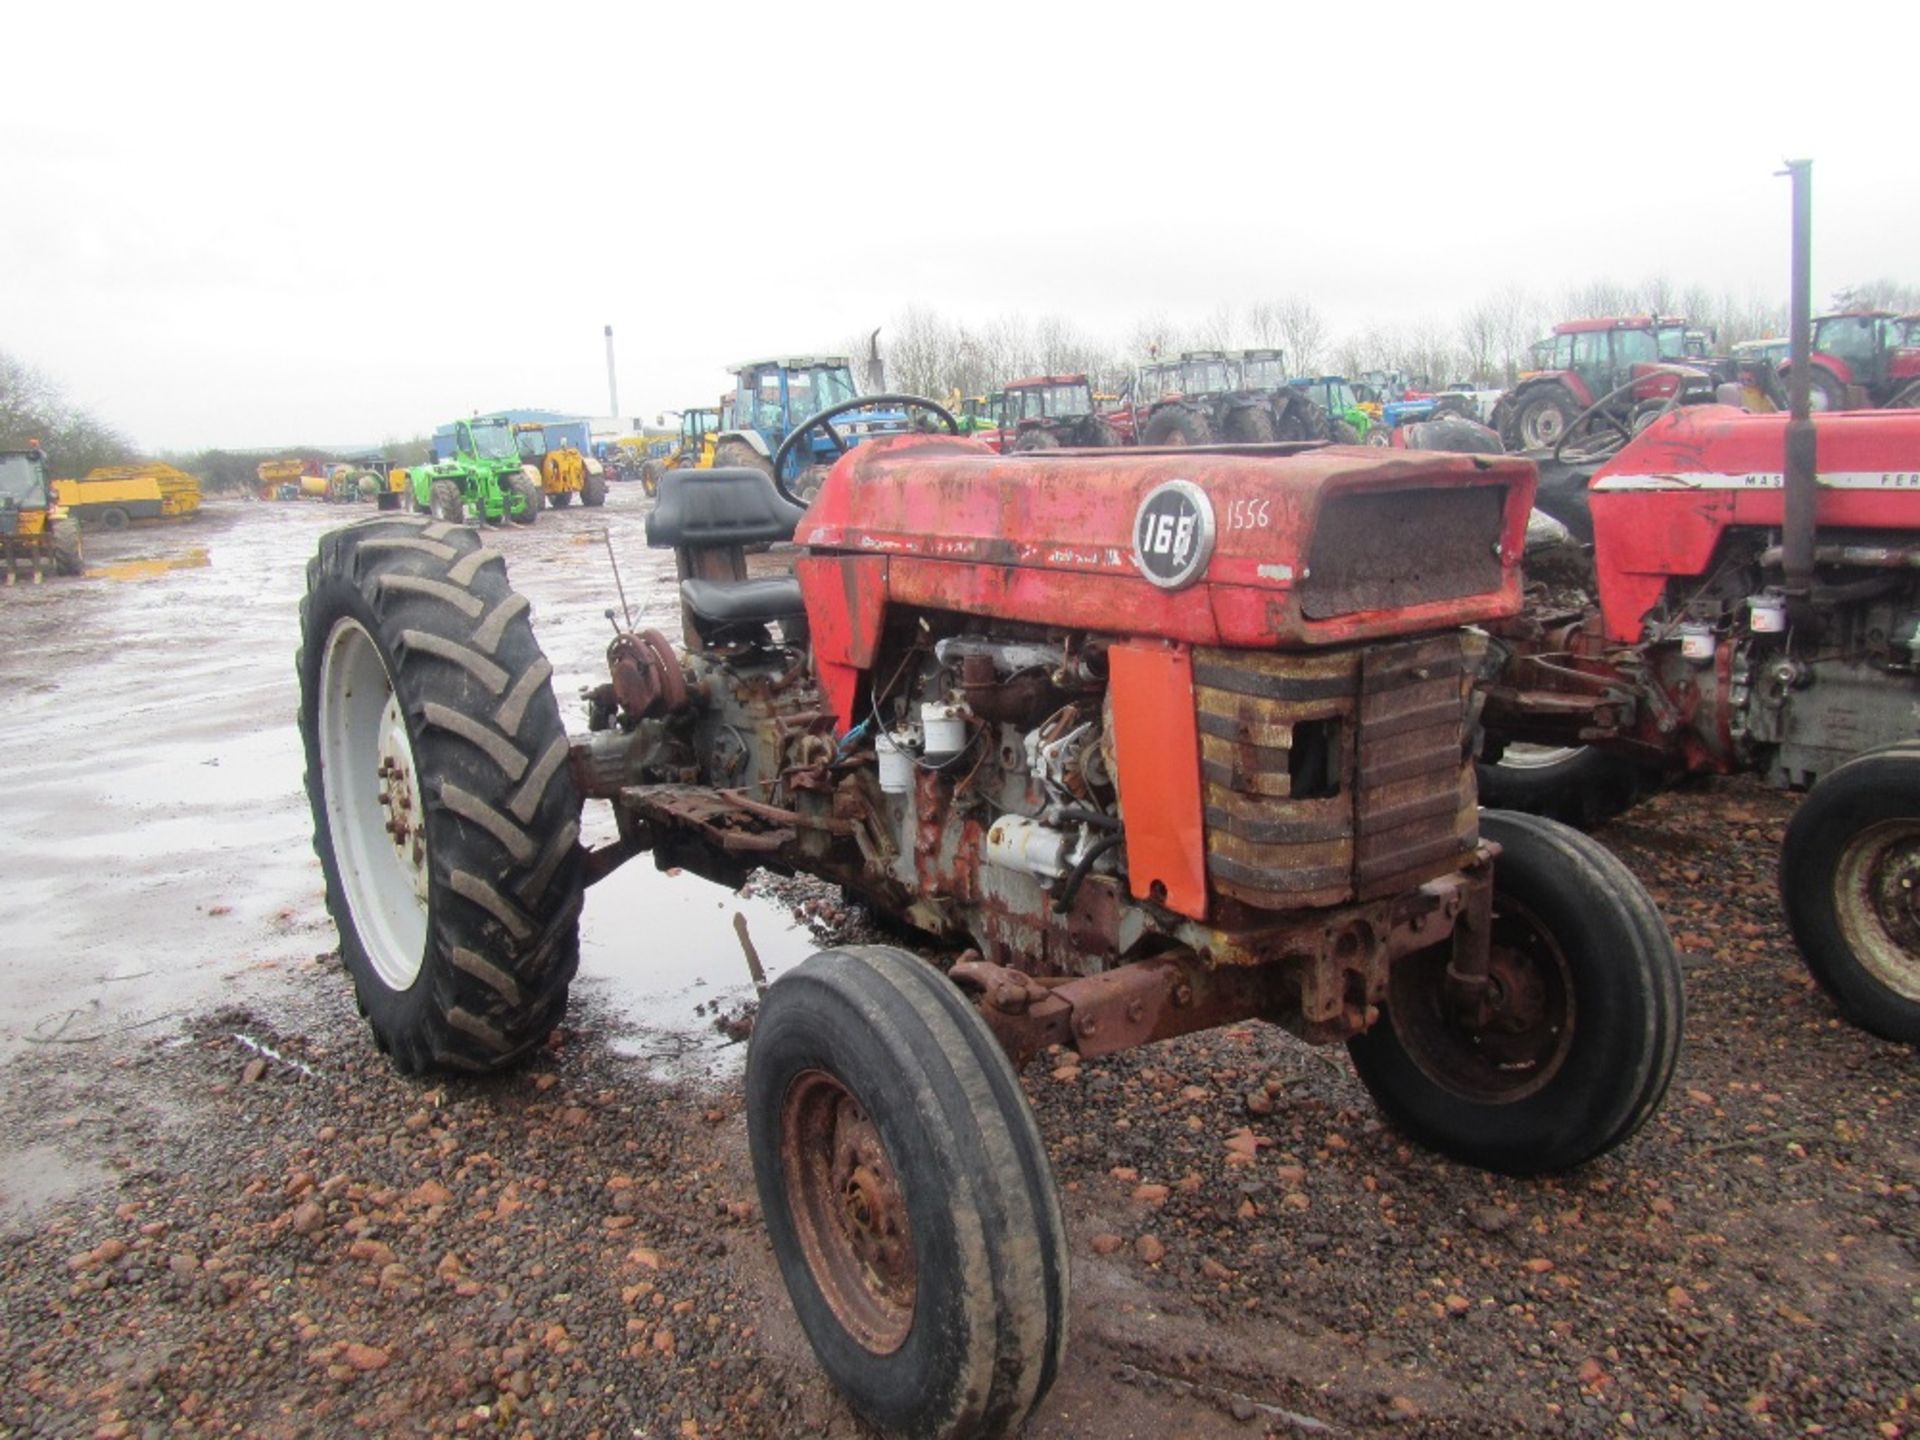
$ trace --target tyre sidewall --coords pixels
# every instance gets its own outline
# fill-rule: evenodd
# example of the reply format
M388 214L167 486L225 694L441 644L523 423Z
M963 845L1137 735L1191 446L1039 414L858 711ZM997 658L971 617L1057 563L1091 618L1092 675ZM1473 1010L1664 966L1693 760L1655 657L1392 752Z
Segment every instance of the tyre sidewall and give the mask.
M1920 1005L1890 990L1858 961L1841 927L1834 900L1835 869L1846 846L1862 830L1879 822L1920 817L1920 744L1860 755L1837 768L1820 781L1791 817L1782 847L1779 884L1791 932L1813 976L1852 1020L1883 1038L1920 1045Z
M314 804L315 840L341 941L341 957L354 982L357 996L377 1036L415 1032L424 1024L437 962L432 941L443 897L438 881L429 879L426 953L412 985L405 991L394 990L380 977L359 934L338 867L328 807ZM325 656L337 627L347 621L357 622L376 641L384 658L394 653L393 637L359 588L341 574L322 568L308 590L308 631L317 640L303 647L300 657L303 717L313 715L313 723L303 726L308 771L324 787L318 713ZM415 728L413 698L407 694L403 679L389 672L406 724L408 742L417 758L422 754L422 738ZM428 854L433 855L442 819L430 805L425 814Z
M1390 1115L1415 1137L1486 1168L1522 1174L1566 1169L1628 1137L1663 1094L1678 1050L1681 1001L1670 939L1644 891L1611 855L1570 827L1536 817L1487 810L1481 817L1482 835L1504 846L1495 864L1496 910L1502 896L1512 896L1548 931L1567 959L1573 994L1574 1036L1558 1070L1542 1090L1508 1104L1484 1103L1454 1093L1428 1078L1402 1046L1388 1016L1350 1044L1356 1067ZM1651 986L1671 987L1664 1017Z
M892 996L878 997L875 1014L805 973L807 967L858 963L829 952L782 978L784 1004L764 1008L753 1035L746 1080L748 1128L756 1154L775 1158L755 1171L761 1204L790 1297L825 1370L858 1410L882 1429L897 1429L933 1410L957 1414L972 1386L962 1368L969 1337L992 1325L993 1315L969 1306L967 1278L991 1263L985 1232L1007 1218L990 1212L988 1195L972 1183L988 1164L978 1138L963 1125L950 1130L957 1151L973 1154L974 1163L949 1168L924 1126L940 1110L935 1088L961 1086L917 1012ZM896 1174L903 1184L918 1273L915 1318L905 1341L891 1355L873 1356L843 1329L804 1262L786 1199L780 1129L786 1094L795 1077L813 1068L833 1075L851 1091L875 1123ZM970 1210L975 1224L964 1227L959 1217Z

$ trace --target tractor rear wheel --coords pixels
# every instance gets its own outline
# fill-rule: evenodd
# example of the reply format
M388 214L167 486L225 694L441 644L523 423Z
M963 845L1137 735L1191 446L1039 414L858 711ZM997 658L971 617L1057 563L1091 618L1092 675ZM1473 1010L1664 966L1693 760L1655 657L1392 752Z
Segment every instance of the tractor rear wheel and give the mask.
M907 951L864 945L818 953L768 988L750 1041L745 1082L748 1141L768 1234L796 1314L821 1364L855 1410L884 1433L944 1440L1012 1434L1046 1394L1064 1357L1068 1278L1065 1230L1046 1151L1011 1064L978 1013L944 977Z
M1515 438L1502 437L1510 450L1551 450L1559 443L1583 409L1563 385L1550 383L1537 386L1524 394L1512 408L1512 427Z
M604 505L607 493L607 483L604 474L589 473L584 479L580 497L583 507L596 508Z
M1272 442L1276 437L1276 429L1271 411L1264 405L1247 405L1230 410L1223 420L1223 437L1230 443L1261 444Z
M1595 1157L1628 1139L1658 1106L1675 1071L1685 1006L1678 960L1659 912L1639 882L1607 849L1575 830L1538 817L1489 810L1481 815L1481 834L1503 847L1495 863L1489 973L1479 997L1448 976L1453 947L1447 942L1394 963L1384 1017L1348 1044L1357 1073L1386 1114L1413 1139L1462 1161L1509 1174L1563 1171Z
M1205 416L1182 405L1168 405L1155 412L1148 420L1141 434L1141 445L1180 448L1204 446L1215 443L1211 425Z
M547 663L529 625L527 601L509 585L503 560L471 528L388 513L324 535L310 564L301 621L299 718L314 836L342 956L377 1042L401 1071L498 1069L538 1046L562 1015L577 962L582 873L578 843L580 805Z
M434 520L457 525L464 521L464 499L460 488L451 480L437 480L432 483L430 491L429 514Z
M770 458L762 455L747 442L736 439L729 439L719 443L715 450L714 468L744 468L757 469L770 476L773 472Z
M82 535L80 527L71 517L51 521L49 532L49 544L53 556L56 575L79 576L84 568Z
M1121 445L1121 435L1111 422L1101 415L1089 415L1083 423L1080 444L1082 448L1115 448Z
M1817 363L1811 366L1809 372L1809 407L1814 412L1843 411L1847 405L1846 386L1837 376ZM1782 384L1791 394L1792 372L1790 367L1782 372Z
M1060 448L1060 442L1054 431L1036 426L1022 431L1017 436L1011 448L1014 453Z
M1790 928L1812 974L1852 1022L1885 1039L1920 1045L1920 743L1908 742L1855 756L1824 776L1795 812L1788 826L1781 856L1780 883Z
M505 487L509 517L516 525L531 526L537 522L538 516L545 503L545 492L538 482L523 472L508 476ZM512 503L515 496L520 503L516 506Z

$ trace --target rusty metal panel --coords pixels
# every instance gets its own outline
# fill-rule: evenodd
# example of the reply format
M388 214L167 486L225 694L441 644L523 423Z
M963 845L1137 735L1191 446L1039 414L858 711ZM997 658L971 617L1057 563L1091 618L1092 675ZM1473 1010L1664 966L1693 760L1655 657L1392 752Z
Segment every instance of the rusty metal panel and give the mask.
M1355 867L1356 893L1364 898L1391 893L1448 872L1478 845L1476 793L1465 731L1469 677L1462 636L1453 633L1397 644L1374 645L1363 651L1359 705Z
M1177 913L1197 919L1206 918L1208 901L1199 746L1191 651L1185 647L1126 642L1109 648L1110 694L1126 838L1130 889L1135 898L1154 899Z
M1299 588L1301 611L1310 621L1362 612L1393 610L1499 591L1505 578L1501 548L1506 498L1505 488L1491 487L1336 493L1326 501L1315 528L1308 566Z
M1194 654L1206 800L1208 874L1220 893L1265 910L1335 904L1350 897L1354 853L1351 778L1359 670L1357 650L1300 654L1204 649ZM1301 751L1310 740L1325 750L1317 764Z

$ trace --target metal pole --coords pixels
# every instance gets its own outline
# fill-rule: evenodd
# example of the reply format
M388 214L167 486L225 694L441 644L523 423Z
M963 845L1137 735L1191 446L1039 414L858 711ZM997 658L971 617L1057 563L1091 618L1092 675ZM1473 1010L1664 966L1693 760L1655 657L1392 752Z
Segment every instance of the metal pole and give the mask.
M1797 625L1812 620L1806 603L1812 593L1817 509L1817 470L1816 433L1810 417L1811 295L1811 212L1810 159L1785 162L1792 189L1792 240L1790 318L1790 409L1783 479L1783 569L1790 614Z
M604 329L609 396L609 416L618 417L620 413L617 391L613 335L612 327L609 323Z

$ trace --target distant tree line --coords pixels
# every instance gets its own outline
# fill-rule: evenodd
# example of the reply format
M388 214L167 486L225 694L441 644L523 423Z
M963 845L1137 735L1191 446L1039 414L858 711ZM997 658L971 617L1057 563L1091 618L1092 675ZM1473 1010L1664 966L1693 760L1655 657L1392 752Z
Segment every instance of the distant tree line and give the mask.
M1006 316L979 324L961 323L923 306L908 307L882 330L880 342L890 388L937 397L984 394L1024 375L1085 372L1099 389L1118 392L1140 364L1187 350L1280 347L1297 375L1391 370L1437 385L1460 382L1486 386L1508 386L1528 364L1528 347L1563 319L1656 313L1686 318L1693 327L1713 333L1717 347L1786 333L1785 304L1655 277L1634 286L1598 280L1551 297L1509 286L1460 311L1451 321L1424 319L1336 335L1313 300L1297 294L1235 308L1223 305L1197 322L1178 324L1159 314L1138 319L1123 339L1096 337L1061 315ZM1832 308L1879 307L1907 311L1920 309L1920 288L1882 279L1835 291ZM864 336L846 347L854 356L867 353Z
M47 453L52 473L59 476L80 476L99 466L121 463L133 457L135 451L126 436L69 401L59 386L45 373L9 353L0 350L0 448L22 448L35 441Z

